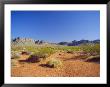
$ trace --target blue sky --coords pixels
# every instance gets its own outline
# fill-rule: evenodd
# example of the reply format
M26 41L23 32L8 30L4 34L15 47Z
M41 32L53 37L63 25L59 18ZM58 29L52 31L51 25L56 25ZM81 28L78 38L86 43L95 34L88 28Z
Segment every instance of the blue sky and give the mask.
M18 37L27 38L32 38L38 40L43 40L51 42L69 41L85 39L90 40L100 39L100 11L12 11L11 14L11 32L12 38Z

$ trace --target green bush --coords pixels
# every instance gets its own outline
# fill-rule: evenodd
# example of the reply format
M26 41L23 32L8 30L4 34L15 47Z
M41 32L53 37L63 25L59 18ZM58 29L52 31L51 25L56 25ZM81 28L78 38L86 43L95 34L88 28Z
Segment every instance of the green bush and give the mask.
M46 63L48 67L55 68L62 66L62 62L60 60L56 59L52 59L50 60Z

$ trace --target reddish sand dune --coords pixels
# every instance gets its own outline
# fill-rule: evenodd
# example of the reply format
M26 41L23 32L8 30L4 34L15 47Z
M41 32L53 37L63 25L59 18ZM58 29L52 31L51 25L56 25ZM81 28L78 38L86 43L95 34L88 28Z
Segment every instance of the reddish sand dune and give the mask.
M22 76L23 77L47 77L45 76L51 77L55 77L53 76L58 77L87 77L85 76L92 77L96 77L100 76L100 64L99 64L92 62L86 62L79 60L73 60L75 57L75 55L67 53L63 53L63 52L61 53L56 53L50 56L48 59L53 58L58 58L63 62L63 66L58 68L51 68L44 66L47 60L43 61L44 62L34 63L29 63L25 62L21 63L17 62L18 63L17 66L13 67L12 65L11 72L11 76L18 77ZM29 57L27 56L23 55L25 56L20 56L22 57L18 60L24 60ZM17 59L16 61L18 61Z

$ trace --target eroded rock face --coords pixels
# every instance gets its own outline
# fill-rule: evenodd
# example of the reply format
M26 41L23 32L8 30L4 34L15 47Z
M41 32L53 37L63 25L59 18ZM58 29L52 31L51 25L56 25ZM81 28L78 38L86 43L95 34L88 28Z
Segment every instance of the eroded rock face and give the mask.
M42 40L36 40L29 38L21 38L17 37L17 38L11 40L13 46L14 45L29 45L42 44L49 44L49 43Z
M53 43L47 42L43 40L36 40L29 38L22 38L19 37L15 38L11 40L12 42L12 44L23 44L27 45L32 44L53 44L60 45L73 46L77 46L83 44L89 44L93 45L94 44L98 44L96 43L100 44L100 40L92 40L94 41L86 40L80 40L78 41L74 40L70 42L65 42Z

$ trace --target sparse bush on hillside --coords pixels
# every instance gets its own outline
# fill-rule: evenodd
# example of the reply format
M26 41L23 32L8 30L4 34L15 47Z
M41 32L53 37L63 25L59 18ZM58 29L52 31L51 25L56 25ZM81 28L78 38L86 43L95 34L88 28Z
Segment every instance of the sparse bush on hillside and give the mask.
M62 66L62 62L60 60L56 59L52 59L50 60L46 63L48 67L55 68Z

